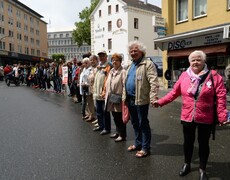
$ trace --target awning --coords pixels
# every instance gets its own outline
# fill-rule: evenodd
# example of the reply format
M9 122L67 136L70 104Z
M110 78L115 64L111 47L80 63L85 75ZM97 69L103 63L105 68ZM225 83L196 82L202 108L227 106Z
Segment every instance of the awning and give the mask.
M228 49L228 45L226 42L225 44L211 45L210 46L196 47L186 49L182 49L176 50L168 51L168 57L188 57L190 53L196 50L201 50L205 52L203 53L210 54L227 53Z

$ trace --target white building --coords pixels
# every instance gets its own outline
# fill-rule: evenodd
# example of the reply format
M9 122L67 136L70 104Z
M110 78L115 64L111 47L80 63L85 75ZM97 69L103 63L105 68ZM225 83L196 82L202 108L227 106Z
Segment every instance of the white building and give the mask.
M82 55L87 53L91 51L91 50L89 45L83 45L79 47L78 47L76 43L74 43L72 36L72 31L65 31L67 30L63 31L48 32L48 55L51 60L52 58L52 54L64 54L65 56L66 61L71 60L72 60L75 58L79 59L77 60L82 60Z
M127 48L128 42L135 40L138 40L144 43L147 48L147 56L161 56L161 50L154 46L154 39L158 37L157 29L154 25L154 17L161 17L161 8L147 3L147 0L144 2L137 0L100 0L97 6L94 10L91 15L91 52L95 54L102 49L106 50L108 54L112 54L116 52L123 54L125 61L129 59Z

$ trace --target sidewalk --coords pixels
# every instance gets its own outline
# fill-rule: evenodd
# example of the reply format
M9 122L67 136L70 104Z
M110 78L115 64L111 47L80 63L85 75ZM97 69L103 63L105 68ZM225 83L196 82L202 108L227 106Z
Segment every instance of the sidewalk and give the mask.
M159 94L159 98L163 97L165 95L171 90L172 90L172 88L166 89L165 89L162 87L160 87ZM227 109L230 110L230 95L228 92L227 97ZM173 101L175 101L181 103L182 100L181 97L178 97L178 98Z

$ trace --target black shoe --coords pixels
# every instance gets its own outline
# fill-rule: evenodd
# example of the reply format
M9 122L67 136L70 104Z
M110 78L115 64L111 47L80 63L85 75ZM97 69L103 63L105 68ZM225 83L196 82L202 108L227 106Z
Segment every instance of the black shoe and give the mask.
M208 177L205 171L206 170L199 169L200 175L199 180L208 180Z
M101 129L98 125L98 127L96 127L92 130L95 131L101 131Z
M179 176L183 176L187 175L190 171L191 170L190 165L191 164L185 164L187 163L183 164L183 165L179 173Z

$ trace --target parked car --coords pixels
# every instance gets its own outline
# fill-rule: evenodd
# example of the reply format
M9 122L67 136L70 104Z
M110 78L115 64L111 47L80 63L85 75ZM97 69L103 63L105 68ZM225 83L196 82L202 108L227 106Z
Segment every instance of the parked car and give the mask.
M147 58L151 60L154 64L156 67L158 75L158 77L162 77L163 75L163 68L162 57L158 56L148 56Z

